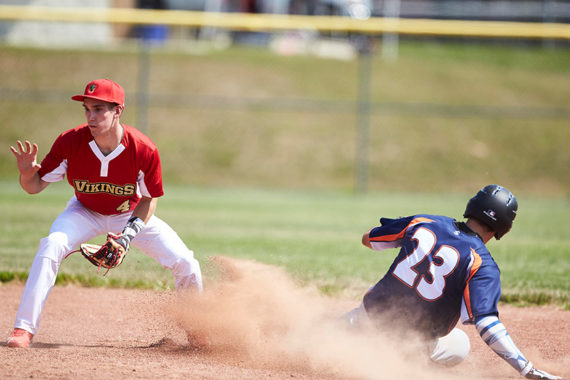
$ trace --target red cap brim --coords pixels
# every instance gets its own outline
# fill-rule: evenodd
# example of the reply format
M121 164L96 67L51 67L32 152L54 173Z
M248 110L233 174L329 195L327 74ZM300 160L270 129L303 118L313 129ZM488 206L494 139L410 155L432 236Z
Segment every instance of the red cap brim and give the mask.
M103 101L109 103L115 103L119 104L117 102L102 98L93 96L83 95L76 95L70 98L73 100L78 101L84 101L85 98L88 98Z

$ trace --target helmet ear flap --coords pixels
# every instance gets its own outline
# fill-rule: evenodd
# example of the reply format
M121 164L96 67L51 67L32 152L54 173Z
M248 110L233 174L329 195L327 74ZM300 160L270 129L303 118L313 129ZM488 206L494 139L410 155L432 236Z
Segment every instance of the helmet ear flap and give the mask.
M470 217L478 220L496 232L494 237L498 240L508 232L510 231L518 208L518 203L514 195L507 189L498 185L488 185L482 189L472 198L468 202L464 213L464 217Z

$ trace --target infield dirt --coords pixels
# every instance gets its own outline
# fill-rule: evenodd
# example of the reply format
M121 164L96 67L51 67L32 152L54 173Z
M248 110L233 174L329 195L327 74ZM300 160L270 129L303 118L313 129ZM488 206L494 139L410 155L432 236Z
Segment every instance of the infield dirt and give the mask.
M55 286L46 304L41 327L30 350L10 349L0 342L0 377L4 379L19 378L66 379L132 378L243 379L490 379L521 378L516 372L486 346L472 326L460 326L470 337L472 348L468 359L456 367L444 368L431 364L427 358L425 347L409 337L394 339L390 331L360 334L347 331L338 324L338 316L357 306L357 302L324 297L313 289L299 286L281 269L256 263L218 257L215 261L220 268L220 278L207 284L206 291L199 297L181 295L174 292ZM565 377L570 378L570 312L551 307L516 308L509 306L500 306L501 318L513 339L522 351L537 367ZM5 284L0 287L1 308L0 327L7 337L12 328L23 284ZM185 329L210 336L210 348L194 349L187 345Z

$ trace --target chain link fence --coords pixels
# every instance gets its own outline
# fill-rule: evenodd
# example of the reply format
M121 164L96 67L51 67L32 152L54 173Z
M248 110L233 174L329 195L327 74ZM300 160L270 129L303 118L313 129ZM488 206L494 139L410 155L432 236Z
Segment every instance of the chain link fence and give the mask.
M363 192L370 190L436 191L447 190L471 192L483 183L500 182L535 193L568 194L570 157L565 146L569 136L569 55L567 47L491 45L480 42L459 43L430 38L402 40L396 61L386 60L381 53L384 43L380 36L338 38L298 29L272 33L256 32L264 40L240 37L240 45L234 39L236 31L218 29L206 42L197 28L172 25L165 36L158 30L140 33L140 26L130 27L124 23L64 23L59 33L83 40L81 47L51 34L52 22L37 22L40 26L30 33L46 43L40 48L5 38L1 56L0 115L4 128L0 136L5 147L20 139L31 139L40 143L40 155L45 154L54 138L61 132L83 122L81 108L68 98L82 90L86 82L98 77L111 77L127 89L127 107L123 121L147 132L160 147L166 179L176 182L207 186L253 186L342 189ZM15 175L9 151L0 154L0 177ZM104 46L96 38L110 38Z

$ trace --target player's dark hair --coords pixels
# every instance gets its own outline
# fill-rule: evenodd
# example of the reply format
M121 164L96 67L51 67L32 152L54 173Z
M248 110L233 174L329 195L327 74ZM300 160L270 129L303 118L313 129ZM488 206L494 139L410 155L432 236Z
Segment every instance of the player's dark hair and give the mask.
M514 195L507 189L498 185L488 185L483 188L473 197L468 202L463 216L467 218L473 218L488 226L495 232L495 238L498 240L510 230L514 221L518 207L518 203Z

